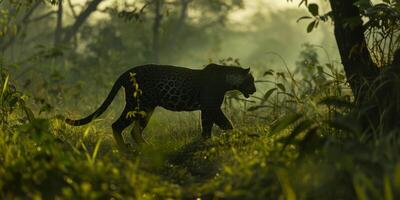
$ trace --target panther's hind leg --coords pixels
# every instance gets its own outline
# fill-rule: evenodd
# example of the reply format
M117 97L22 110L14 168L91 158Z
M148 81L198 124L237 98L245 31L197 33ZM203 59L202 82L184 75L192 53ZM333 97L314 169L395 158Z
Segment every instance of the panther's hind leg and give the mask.
M149 121L154 110L154 108L149 108L151 109L144 109L144 110L146 114L143 116L138 116L135 121L134 124L134 125L131 131L131 135L132 137L138 145L146 144L148 143L143 137L142 133Z
M127 151L127 146L124 142L122 135L123 130L129 126L130 125L131 125L134 120L134 118L127 116L128 112L133 109L129 107L127 103L120 117L112 124L113 134L114 137L119 148L123 151Z

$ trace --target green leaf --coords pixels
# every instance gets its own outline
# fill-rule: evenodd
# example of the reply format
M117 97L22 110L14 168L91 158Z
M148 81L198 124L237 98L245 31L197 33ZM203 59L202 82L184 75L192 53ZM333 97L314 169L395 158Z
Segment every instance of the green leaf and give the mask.
M285 74L283 72L280 72L276 73L277 77L282 77L282 79L286 80Z
M271 134L274 134L281 131L294 123L300 119L304 115L296 113L295 114L291 114L286 116L274 124L271 128Z
M307 33L309 33L314 29L316 22L316 20L312 21L307 27Z
M35 118L34 114L31 109L25 106L23 106L23 109L27 117L29 122L33 122L31 121L35 120Z
M332 11L330 11L321 16L319 16L320 20L324 21L325 22L330 18L332 18Z
M300 18L296 20L296 24L297 23L302 20L307 19L313 18L309 16L303 16L301 17Z
M4 102L3 101L3 98L5 93L7 89L9 78L9 76L6 76L6 77L3 84L2 90L0 96L0 103Z
M367 9L372 7L373 6L371 1L369 0L359 0L355 2L354 5L362 9Z
M368 197L367 191L366 193L365 189L360 182L362 181L356 181L359 180L358 176L355 176L353 179L353 185L357 198L357 199L362 200L366 200L370 199Z
M314 123L313 121L309 120L305 120L301 122L292 130L292 131L289 136L285 139L285 142L283 146L281 151L283 151L286 147L288 145L294 140L296 136L297 136L304 131L310 128Z
M308 3L308 1L306 0L301 0L298 6L299 7L304 3L306 6Z
M315 20L316 24L315 22L314 28L318 28L319 22L319 20Z
M286 92L282 92L282 94L284 94L292 98L296 98L294 95Z
M334 66L332 64L328 63L325 65L331 70L335 69L334 68Z
M329 97L327 97L320 101L319 104L325 105L328 106L332 106L348 108L353 108L355 105L351 102L347 100L333 96Z
M393 195L393 191L392 189L390 177L387 175L385 175L384 178L384 194L385 200L392 200L394 199Z
M308 9L310 13L314 16L318 16L319 14L319 6L317 4L313 3L312 3L308 5Z
M269 90L268 90L263 97L262 103L266 102L271 95L272 95L275 90L277 90L277 88L273 88Z
M91 159L93 163L92 163L93 165L97 157L102 141L102 138L100 138L96 143L95 148L92 155L92 159Z
M274 71L272 70L273 69L269 70L265 72L264 72L263 76L269 75L273 75Z
M286 89L284 85L280 83L279 82L276 86L281 90L284 92L286 91Z

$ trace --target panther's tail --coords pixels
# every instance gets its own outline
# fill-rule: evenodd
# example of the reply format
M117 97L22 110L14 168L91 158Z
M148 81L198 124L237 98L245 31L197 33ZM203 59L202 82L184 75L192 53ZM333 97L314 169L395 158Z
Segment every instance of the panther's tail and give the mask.
M68 119L68 117L65 121L66 123L74 126L78 126L87 124L102 114L107 108L111 103L115 97L119 90L122 86L122 83L121 76L114 84L106 99L105 100L102 104L95 112L88 116L82 119L76 120Z

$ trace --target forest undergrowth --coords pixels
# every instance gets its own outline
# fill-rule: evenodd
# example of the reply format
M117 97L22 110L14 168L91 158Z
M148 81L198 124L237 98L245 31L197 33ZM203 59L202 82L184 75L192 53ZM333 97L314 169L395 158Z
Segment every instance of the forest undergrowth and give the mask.
M160 110L151 121L145 135L151 144L139 149L133 144L130 153L122 153L118 151L111 133L112 112L84 127L72 127L64 124L65 111L74 107L61 108L58 114L46 110L51 106L41 101L33 101L32 97L21 92L14 84L10 75L3 68L1 72L0 109L0 199L289 199L379 199L392 200L400 197L399 131L384 132L380 129L368 130L363 129L357 116L362 115L362 110L355 107L342 71L337 69L333 63L320 64L316 58L314 47L306 45L296 71L292 72L285 65L283 71L268 70L257 75L258 93L248 100L243 99L238 93L228 93L222 108L232 120L235 127L233 131L222 131L214 127L212 139L201 140L198 113L174 118L175 113ZM67 114L83 115L81 110L94 108L95 104L79 110L71 110ZM132 140L126 136L127 143Z

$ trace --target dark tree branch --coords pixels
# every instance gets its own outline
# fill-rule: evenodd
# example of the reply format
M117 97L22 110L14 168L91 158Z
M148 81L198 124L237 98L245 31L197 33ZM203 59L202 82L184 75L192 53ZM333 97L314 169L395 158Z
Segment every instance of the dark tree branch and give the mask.
M226 17L225 15L221 15L216 19L207 23L201 25L200 28L200 29L204 30L212 27L216 25L224 25L225 19L226 21Z
M72 0L68 0L68 4L72 13L74 18L76 19L77 18L77 14L74 8L74 6L71 1Z
M28 19L28 23L35 22L42 20L52 15L57 13L57 11L51 11L49 12L44 14L40 16L33 18L29 20Z
M175 34L173 34L170 37L168 44L169 44L168 46L172 47L173 50L177 49L179 39L181 35L187 18L188 13L188 9L189 3L193 0L180 0L180 13L175 29Z
M28 23L29 18L30 18L36 9L40 6L41 2L39 2L41 1L37 2L29 9L25 15L22 20L23 23Z
M68 43L78 32L79 29L91 14L95 11L96 11L97 7L103 0L94 0L92 1L91 1L85 10L80 13L76 19L75 23L69 28L67 30L65 34L62 42L64 43Z
M19 32L23 32L23 30L28 23L29 25L30 20L29 19L37 8L40 6L41 2L40 1L35 3L34 3L32 7L28 10L22 18L21 23L19 24L17 24L17 34L10 36L7 41L3 44L1 44L3 41L0 40L0 49L4 52L7 49L15 42Z
M155 0L154 11L155 16L153 26L153 43L152 47L153 53L153 61L156 63L160 62L159 61L159 52L160 48L159 39L160 29L162 17L161 11L162 3L163 3L162 0Z
M185 23L186 17L187 19L188 9L189 3L192 1L188 0L181 0L181 8L180 15L178 21L177 29L180 30L183 26Z

